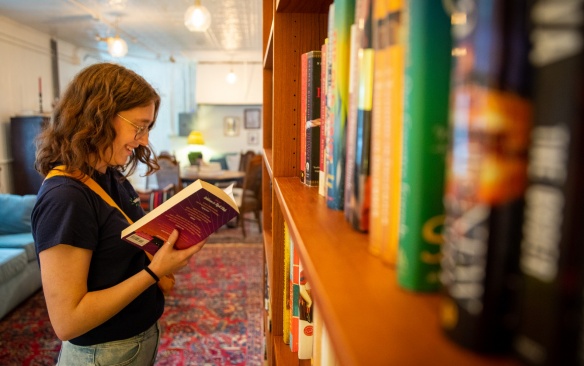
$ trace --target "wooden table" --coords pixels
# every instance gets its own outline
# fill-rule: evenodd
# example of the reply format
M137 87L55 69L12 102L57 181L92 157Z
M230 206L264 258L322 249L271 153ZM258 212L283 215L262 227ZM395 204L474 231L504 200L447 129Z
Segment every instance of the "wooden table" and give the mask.
M198 179L214 184L222 183L226 182L237 181L242 182L244 178L246 172L238 171L225 170L209 171L199 171L195 168L187 167L182 169L181 174L181 179L183 183L183 187L193 182Z

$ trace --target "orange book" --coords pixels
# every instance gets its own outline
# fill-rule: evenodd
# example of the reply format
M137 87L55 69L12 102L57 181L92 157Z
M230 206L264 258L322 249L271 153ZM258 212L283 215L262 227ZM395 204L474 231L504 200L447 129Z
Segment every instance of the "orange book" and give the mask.
M371 253L377 256L381 256L384 244L386 241L386 224L382 223L382 218L381 211L387 204L382 202L383 199L388 200L387 196L382 194L382 168L384 156L382 153L383 149L383 145L387 145L389 142L383 139L384 124L387 124L387 116L382 115L383 107L387 100L389 100L388 82L387 77L389 73L386 69L389 67L388 53L381 43L382 23L387 12L386 2L376 1L373 7L373 23L372 27L374 55L373 86L372 118L371 125L371 163L370 167L371 193L369 236L369 249Z

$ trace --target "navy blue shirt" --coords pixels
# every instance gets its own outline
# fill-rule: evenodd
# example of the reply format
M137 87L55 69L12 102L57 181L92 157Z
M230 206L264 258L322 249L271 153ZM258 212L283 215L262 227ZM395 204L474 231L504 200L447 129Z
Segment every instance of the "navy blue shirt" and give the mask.
M82 182L66 176L56 176L44 181L38 193L37 201L32 213L32 228L37 254L44 250L59 244L69 245L93 251L87 281L88 291L95 291L111 287L127 279L145 268L150 262L142 250L120 239L121 231L129 225L126 219L116 208L112 207ZM164 296L156 284L146 290L117 314L101 325L78 337L70 340L72 344L84 346L130 338L146 330L160 318L164 309ZM114 169L108 168L105 174L96 173L93 178L131 219L135 221L145 215L137 199L138 195L127 180L122 181L122 175Z

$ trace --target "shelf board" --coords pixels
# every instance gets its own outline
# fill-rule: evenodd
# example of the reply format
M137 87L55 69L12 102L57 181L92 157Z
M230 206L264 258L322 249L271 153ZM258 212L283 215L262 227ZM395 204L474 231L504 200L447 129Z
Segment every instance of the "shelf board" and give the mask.
M273 178L273 168L272 170L273 158L272 149L270 148L264 148L264 153L263 153L265 165L266 167L271 181Z
M441 331L438 317L440 297L436 294L425 294L408 292L398 287L395 270L368 252L368 235L356 231L345 221L343 212L327 208L325 198L318 194L318 187L307 187L294 177L276 177L274 187L285 218L289 225L292 238L298 246L300 257L307 272L307 276L332 341L335 352L344 365L386 365L390 364L475 365L519 365L508 357L485 357L461 348L446 338Z
M276 4L276 13L324 13L328 12L330 4L334 1L332 0L314 0L308 1L286 0L278 0Z

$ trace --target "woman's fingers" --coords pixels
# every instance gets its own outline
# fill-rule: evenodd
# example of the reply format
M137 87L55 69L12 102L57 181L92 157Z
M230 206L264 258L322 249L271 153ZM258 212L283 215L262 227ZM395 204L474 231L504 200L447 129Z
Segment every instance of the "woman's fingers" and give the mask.
M174 244L178 238L179 234L179 231L176 229L174 229L170 235L167 241L169 243L173 246L174 246Z
M206 243L207 239L204 239L204 240L184 250L186 253L184 254L187 254L187 258L189 258L196 253L201 250L205 243Z

